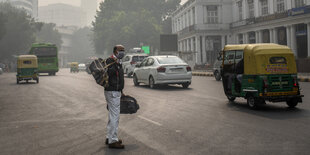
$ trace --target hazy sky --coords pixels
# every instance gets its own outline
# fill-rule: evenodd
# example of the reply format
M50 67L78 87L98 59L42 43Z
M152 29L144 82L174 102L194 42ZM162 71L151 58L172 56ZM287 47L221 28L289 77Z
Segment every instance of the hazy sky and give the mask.
M39 6L44 6L50 4L57 3L61 3L70 4L76 6L80 6L80 0L39 0ZM181 4L182 4L188 0L180 0L182 1ZM103 0L97 0L98 4L99 3Z

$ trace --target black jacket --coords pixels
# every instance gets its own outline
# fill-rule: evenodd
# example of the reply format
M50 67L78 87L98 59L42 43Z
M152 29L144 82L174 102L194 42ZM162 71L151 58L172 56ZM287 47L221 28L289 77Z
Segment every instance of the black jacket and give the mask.
M109 66L108 70L109 80L109 87L107 87L106 86L105 91L122 91L124 87L124 72L121 64L117 63L112 64L114 65ZM106 61L108 65L109 64L114 62L117 61L112 58L108 58Z

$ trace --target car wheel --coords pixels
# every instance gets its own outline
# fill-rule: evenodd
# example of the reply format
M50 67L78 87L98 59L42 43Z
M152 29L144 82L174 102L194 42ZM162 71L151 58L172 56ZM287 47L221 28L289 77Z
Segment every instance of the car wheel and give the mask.
M298 103L298 99L296 98L292 98L286 101L286 102L289 107L292 108L296 107Z
M219 72L217 71L214 72L214 78L215 76L216 81L220 81L221 80L221 76Z
M150 75L149 82L149 87L152 89L156 88L155 82L153 77L151 76Z
M189 85L188 83L184 83L183 85L182 83L182 87L185 89L186 89L190 86Z
M228 100L231 102L232 102L237 98L231 95L227 95Z
M135 86L139 86L140 82L139 84L138 79L136 75L134 73L133 80Z

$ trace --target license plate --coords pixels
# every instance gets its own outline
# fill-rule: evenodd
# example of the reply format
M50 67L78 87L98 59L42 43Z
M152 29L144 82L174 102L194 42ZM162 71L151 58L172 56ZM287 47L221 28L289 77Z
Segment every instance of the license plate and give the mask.
M183 68L174 68L170 70L173 72L182 72L183 70Z

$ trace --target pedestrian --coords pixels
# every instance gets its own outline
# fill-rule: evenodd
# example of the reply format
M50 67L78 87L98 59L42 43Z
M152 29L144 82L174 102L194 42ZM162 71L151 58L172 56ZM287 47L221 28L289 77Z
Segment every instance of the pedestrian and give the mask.
M113 49L113 53L111 57L110 57L106 60L107 64L109 64L113 63L112 65L108 67L108 71L109 81L108 79L109 86L105 87L105 91L104 92L108 107L109 112L107 128L106 145L110 146L108 148L122 149L125 147L124 146L121 139L118 139L118 129L120 114L120 99L123 94L122 91L124 87L124 74L122 66L121 61L125 54L124 47L121 45L116 45Z

